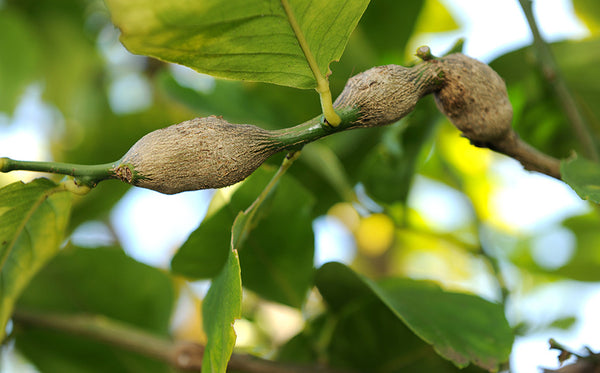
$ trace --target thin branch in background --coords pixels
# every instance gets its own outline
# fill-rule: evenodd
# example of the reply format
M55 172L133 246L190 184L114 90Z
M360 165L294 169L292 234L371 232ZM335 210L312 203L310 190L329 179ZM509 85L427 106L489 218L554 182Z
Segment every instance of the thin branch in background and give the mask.
M72 315L60 314L50 314L45 312L18 310L13 315L13 320L17 328L31 326L46 328L73 335L84 337L143 355L150 358L164 362L177 369L189 371L200 371L205 346L196 343L185 341L174 341L161 337L119 321L97 315L76 314ZM238 371L252 373L351 373L347 371L340 371L321 365L299 365L272 361L246 354L233 353L227 368Z
M540 32L533 12L531 0L518 0L525 15L534 39L533 45L536 52L537 62L545 78L553 89L558 100L573 129L578 140L581 144L585 155L595 161L600 161L600 157L598 151L594 138L589 126L562 75L558 67L550 46L545 42Z

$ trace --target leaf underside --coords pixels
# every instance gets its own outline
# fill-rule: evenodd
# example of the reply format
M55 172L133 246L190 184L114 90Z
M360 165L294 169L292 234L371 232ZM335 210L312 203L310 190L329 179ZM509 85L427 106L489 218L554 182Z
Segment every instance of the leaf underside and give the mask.
M121 41L133 53L151 56L165 61L177 63L216 77L271 83L305 89L316 88L316 81L279 0L207 0L201 1L179 0L107 0L112 19L122 32ZM329 75L329 63L340 58L350 35L368 4L368 0L347 1L343 0L288 0L322 75Z

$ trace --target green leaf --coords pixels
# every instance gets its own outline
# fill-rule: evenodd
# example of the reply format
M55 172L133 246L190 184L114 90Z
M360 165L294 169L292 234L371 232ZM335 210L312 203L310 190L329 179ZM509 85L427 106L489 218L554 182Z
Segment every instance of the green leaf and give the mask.
M202 373L226 372L229 359L236 341L236 336L233 326L235 320L241 318L241 309L242 289L239 258L236 250L231 250L226 263L221 272L214 280L204 300L202 309L204 330L207 336L207 342L202 363Z
M335 310L340 310L371 294L375 296L384 304L418 336L433 347L441 356L451 361L459 367L466 367L470 362L489 370L495 370L508 359L513 341L513 336L500 305L492 303L473 295L447 292L434 283L403 278L393 278L376 283L360 276L347 267L339 263L327 263L317 271L316 284L327 303Z
M234 225L234 246L236 233L241 233L242 224L247 228L245 241L240 247L240 259L244 286L267 299L300 308L313 282L314 238L312 227L312 208L315 202L310 193L289 175L283 175L267 201L255 207L254 218L248 221L248 212L239 215Z
M303 148L301 161L309 167L313 178L320 177L328 183L326 187L319 185L321 187L320 191L313 180L307 180L303 178L304 184L308 187L316 186L315 194L320 197L327 192L323 189L336 191L337 197L347 201L352 201L356 199L353 186L350 182L345 170L342 164L333 151L328 147L319 142L313 142Z
M258 84L220 79L215 79L213 87L207 91L200 91L181 85L168 70L164 70L156 76L156 83L167 95L204 116L217 114L222 116L232 123L250 123L269 129L288 127L291 123L300 123L312 116L319 108L313 92L282 86L267 84Z
M507 54L490 63L491 67L498 72L506 82L513 107L513 122L518 133L526 141L545 152L560 158L566 158L574 148L581 153L581 146L576 140L571 127L560 106L550 85L535 63L533 47L529 46ZM551 47L560 71L575 99L582 108L583 115L588 123L598 123L600 119L600 106L596 105L600 98L600 93L597 88L600 83L600 71L595 67L600 56L600 36L580 40L552 43ZM600 132L592 125L596 139L600 138Z
M415 33L435 33L452 31L456 30L460 27L449 11L440 0L426 0L423 9L420 14L415 27Z
M361 33L356 37L364 37L366 46L365 51L368 56L370 54L376 56L370 66L389 63L399 63L404 61L406 47L412 35L425 3L425 0L414 0L412 1L374 1L369 7L365 13L359 25Z
M396 202L404 203L408 195L418 159L425 144L429 141L440 118L439 112L435 107L432 97L424 98L424 102L420 102L413 115L397 124L390 127L384 134L381 142L365 159L361 165L361 179L367 191L371 197L379 201L390 204Z
M37 179L27 184L17 182L0 189L0 257L0 340L4 336L5 326L12 312L14 304L23 290L30 280L57 252L63 240L71 205L72 195L64 189L47 179Z
M33 280L24 292L18 303L18 308L53 314L77 314L100 315L135 326L158 336L168 337L170 320L175 298L174 284L169 276L160 270L135 261L116 248L101 248L91 249L67 248L53 259ZM166 365L110 345L80 337L42 328L28 326L27 328L15 328L16 347L43 372L80 372L84 373L119 372L168 372Z
M580 157L576 156L561 162L561 178L570 186L571 186L582 199L589 200L596 203L600 203L600 165Z
M231 228L238 213L248 207L256 198L274 174L275 170L264 166L255 171L235 192L229 202L203 220L198 228L192 233L174 256L171 263L172 272L192 278L210 278L218 275L228 258L228 253L231 249Z
M417 336L388 308L381 302L374 297L370 297L345 308L341 313L335 315L331 321L334 327L330 337L331 341L327 349L327 355L331 365L339 368L374 373L402 373L406 372L417 373L452 373L483 372L483 369L472 365L464 369L459 369L453 364L436 353L434 349Z
M148 55L167 61L181 64L214 76L232 79L267 82L301 88L317 88L317 82L296 37L280 0L211 0L194 2L179 0L107 0L113 21L121 30L123 44L134 53ZM345 1L341 0L289 0L290 6L322 75L328 75L330 62L340 58L350 35L368 4L368 0Z
M452 361L459 367L466 367L470 362L489 370L496 370L500 365L508 360L513 342L513 335L504 315L502 307L498 304L492 303L473 295L447 292L432 282L403 279L391 279L380 283L376 292L385 303L418 335L427 342L432 344L440 355Z

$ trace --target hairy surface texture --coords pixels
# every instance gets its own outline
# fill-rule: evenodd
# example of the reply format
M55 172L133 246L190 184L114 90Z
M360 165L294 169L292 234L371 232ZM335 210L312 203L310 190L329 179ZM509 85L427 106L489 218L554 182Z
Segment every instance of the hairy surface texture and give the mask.
M411 68L395 65L378 66L356 75L349 79L343 91L335 101L334 106L339 108L356 107L360 108L360 116L355 127L370 127L387 125L397 121L411 112L420 98L440 87L442 82L442 74L438 67L430 63L424 63Z
M120 179L131 184L169 194L192 190L224 187L238 182L246 178L269 157L282 148L269 132L253 125L231 124L220 118L212 116L203 118L197 118L154 131L144 136L125 154L115 172Z
M497 73L487 65L472 58L456 53L433 62L439 64L444 74L444 82L442 86L435 94L436 102L440 111L446 115L450 120L474 145L486 147L506 137L511 130L512 113L512 107L509 101L505 83Z

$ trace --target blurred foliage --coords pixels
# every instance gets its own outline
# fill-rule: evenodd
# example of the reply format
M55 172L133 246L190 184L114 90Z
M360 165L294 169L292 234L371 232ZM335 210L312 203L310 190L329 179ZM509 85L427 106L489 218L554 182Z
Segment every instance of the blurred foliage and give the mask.
M465 370L475 372L505 363L512 340L502 308L517 334L540 331L510 313L519 296L560 280L600 282L599 219L597 208L530 232L503 221L492 201L501 186L495 169L499 156L470 145L438 112L430 96L420 101L412 115L388 127L349 131L309 144L266 201L239 251L239 264L231 251L232 226L237 215L251 204L271 178L283 155L277 155L240 185L215 192L207 217L175 252L168 272L136 262L118 248L79 249L68 245L35 276L16 304L18 308L70 314L85 313L107 316L167 337L185 307L193 316L177 330L199 330L202 306L204 333L214 340L221 329L209 330L213 322L228 326L237 316L238 288L231 288L238 265L246 299L256 297L259 304L280 303L297 311L305 319L300 332L281 346L257 324L258 305L243 310L244 317L260 335L251 352L289 362L320 363L372 372L454 372L471 362ZM321 113L316 92L260 83L219 80L193 73L181 76L173 66L147 57L133 56L122 47L103 0L5 0L0 5L0 111L11 117L29 85L40 86L44 100L55 112L47 145L56 161L97 164L118 160L144 133L196 116L221 115L231 122L255 124L265 128L283 128L298 124ZM439 0L400 1L372 0L339 61L331 64L330 86L335 97L350 76L378 64L414 64L413 47L426 34L457 29L458 23ZM535 50L530 46L497 57L490 65L505 79L514 111L513 124L521 137L545 152L564 159L581 149L546 77L535 64ZM9 337L16 341L16 348L42 372L170 371L165 365L88 339L15 323ZM585 39L552 43L560 71L581 108L596 143L600 137L599 9L596 1L573 1L576 12L592 33ZM129 187L116 181L107 181L82 198L74 198L66 237L84 222L101 220L111 227L110 213ZM338 263L315 267L315 218L335 218L353 241L344 250L351 258L349 268ZM563 162L564 177L582 197L598 203L598 165L580 158ZM574 237L573 253L559 266L548 267L535 255L535 243L558 226ZM446 227L413 205L425 181L436 186L434 191L447 201L433 208L452 217ZM175 283L188 285L197 278L214 280L207 302L176 303ZM570 327L575 319L558 315L541 328ZM36 242L54 253L62 241L62 233ZM491 327L478 329L443 313L450 310L450 316L470 316ZM0 219L7 219L6 211L20 199L4 197L0 206ZM516 272L531 282L504 282L504 277ZM427 328L439 321L441 332L451 332L446 340ZM20 215L34 223L52 221L46 211L44 217ZM232 335L216 344L215 350L231 348ZM398 303L408 299L415 314L405 314ZM133 76L143 88L120 85ZM141 105L118 106L140 98ZM414 294L402 293L410 284L415 286ZM2 185L15 179L2 173ZM28 189L46 181L19 186ZM475 342L473 349L455 349ZM415 279L435 280L436 286ZM492 334L502 336L495 340L485 340ZM2 275L11 270L2 263Z
M579 18L583 21L588 28L593 34L597 34L600 30L600 4L593 0L573 0L573 4L575 12Z
M103 315L133 325L159 336L168 336L169 323L175 299L174 283L168 275L159 270L140 263L128 257L118 248L105 248L83 249L73 247L64 250L49 263L30 284L19 301L18 307L27 310L34 310L50 313ZM15 332L17 348L44 372L107 372L111 371L136 372L169 372L168 367L133 353L81 336L74 336L43 328L27 326Z
M549 82L539 70L534 61L534 49L530 46L507 54L497 59L490 64L506 81L514 111L514 126L522 137L533 145L547 153L559 158L566 158L573 149L580 152L581 148L572 134L573 131L554 96ZM558 66L578 104L582 107L583 114L592 129L593 140L597 144L600 138L600 107L591 103L600 101L600 91L596 83L600 80L600 74L595 67L600 56L600 39L594 37L579 41L570 41L554 43L552 47Z

